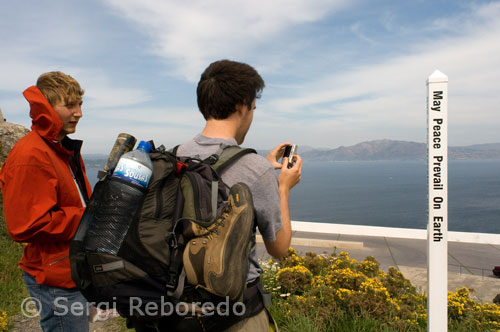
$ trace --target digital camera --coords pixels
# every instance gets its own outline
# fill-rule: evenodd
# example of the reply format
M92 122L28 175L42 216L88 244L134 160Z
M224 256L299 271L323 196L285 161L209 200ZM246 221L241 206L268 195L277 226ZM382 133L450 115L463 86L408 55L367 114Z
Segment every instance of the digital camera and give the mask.
M284 150L283 158L286 157L288 157L288 168L292 167L294 162L294 155L297 153L298 147L296 144L292 144L285 147L285 152Z

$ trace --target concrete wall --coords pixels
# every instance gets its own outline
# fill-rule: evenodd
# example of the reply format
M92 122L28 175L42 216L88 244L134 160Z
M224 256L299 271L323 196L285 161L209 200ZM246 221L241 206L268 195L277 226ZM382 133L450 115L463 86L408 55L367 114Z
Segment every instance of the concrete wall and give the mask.
M367 226L340 224L320 223L297 221L292 221L292 230L295 231L319 233L370 236L413 239L419 239L423 240L427 239L427 230L418 229ZM500 245L500 235L494 234L482 233L456 232L448 231L448 241L455 242L475 243L486 244L493 244Z

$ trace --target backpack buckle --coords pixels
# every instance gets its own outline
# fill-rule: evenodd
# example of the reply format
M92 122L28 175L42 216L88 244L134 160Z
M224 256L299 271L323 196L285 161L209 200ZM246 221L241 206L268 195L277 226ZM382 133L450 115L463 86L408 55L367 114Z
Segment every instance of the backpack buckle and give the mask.
M210 163L208 164L213 165L220 159L220 158L225 148L229 146L223 143L222 142L219 146L219 147L218 151L211 155L203 161Z
M210 164L210 165L214 165L219 159L219 155L217 154L213 154L211 155L204 160Z
M175 250L178 246L178 243L175 232L173 231L170 231L166 237L166 241L170 247L174 248Z
M178 278L176 273L172 271L169 271L167 280L166 287L168 289L175 289L177 285Z
M188 168L188 164L178 161L177 160L176 167L176 175L179 176L184 170Z

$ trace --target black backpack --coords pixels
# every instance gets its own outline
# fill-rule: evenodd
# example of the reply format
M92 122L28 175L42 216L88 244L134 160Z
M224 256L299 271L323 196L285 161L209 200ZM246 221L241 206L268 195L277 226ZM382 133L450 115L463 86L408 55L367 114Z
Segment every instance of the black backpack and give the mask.
M227 187L218 175L243 155L257 152L252 149L221 145L219 151L205 160L175 156L176 148L169 152L162 146L149 153L153 166L153 171L147 190L106 174L96 184L91 198L70 246L70 258L72 279L88 301L101 308L116 308L122 317L132 317L154 306L161 308L177 304L186 293L182 265L183 250L190 237L186 223L194 222L203 227L209 227L219 215L227 198ZM197 295L215 302L224 300L219 297L196 291ZM137 306L131 311L131 304Z

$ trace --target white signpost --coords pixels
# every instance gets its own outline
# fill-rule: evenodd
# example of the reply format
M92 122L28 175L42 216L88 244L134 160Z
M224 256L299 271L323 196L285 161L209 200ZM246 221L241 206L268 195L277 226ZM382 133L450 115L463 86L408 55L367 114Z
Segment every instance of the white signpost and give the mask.
M448 77L437 70L428 77L427 85L428 89L427 102L428 136L428 237L428 331L433 332L447 332L447 313L448 246L448 171L448 143L447 139L448 115Z

